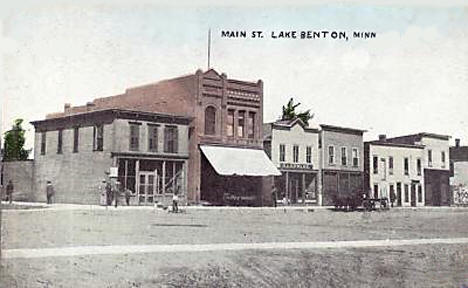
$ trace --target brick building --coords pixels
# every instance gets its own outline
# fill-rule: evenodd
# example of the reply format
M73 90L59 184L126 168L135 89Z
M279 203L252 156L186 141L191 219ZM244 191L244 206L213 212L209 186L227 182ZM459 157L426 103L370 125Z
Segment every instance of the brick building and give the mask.
M66 117L79 113L107 109L126 109L154 113L167 113L193 119L188 130L189 152L190 157L187 164L187 195L189 202L198 203L202 200L218 203L224 201L226 191L231 195L253 198L256 203L262 203L268 185L262 185L265 176L280 174L263 152L262 132L263 114L263 82L260 80L253 82L228 79L226 74L220 74L212 69L205 72L198 70L193 74L166 80L151 84L130 88L120 95L95 99L85 105L73 107L66 104L63 112L47 115L48 119ZM233 159L244 159L241 161L229 161Z
M450 147L449 153L450 155L450 181L451 189L453 197L453 204L458 205L468 205L468 146L460 146L460 139L455 139L455 146Z
M401 144L388 142L385 135L380 135L379 140L366 142L364 150L365 156L365 183L372 198L385 198L389 199L392 192L396 197L394 204L397 206L424 206L425 201L424 192L424 176L422 163L424 155L424 146L415 144Z
M320 133L319 144L320 149L321 181L319 189L319 202L322 205L333 205L333 199L351 193L359 193L365 190L364 183L364 149L363 136L364 130L327 125L322 124Z
M33 201L44 201L46 197L45 193L46 181L51 180L56 192L56 202L98 204L100 195L98 187L111 167L118 167L118 177L123 186L133 192L132 204L142 205L164 200L165 194L177 191L184 197L187 193L187 170L189 154L188 131L191 118L183 116L119 109L106 109L75 113L71 115L56 115L52 118L31 122L35 128L35 136L33 180Z
M285 195L293 203L310 203L317 204L318 186L319 180L319 168L320 170L318 149L319 139L319 130L307 126L298 118L294 120L287 120L264 124L264 148L267 154L278 169L279 169L283 175L275 177L275 184L278 200L281 200Z
M424 197L425 205L430 206L443 206L450 205L452 198L450 194L449 183L450 170L449 149L449 142L450 136L423 132L415 134L391 138L387 138L387 142L401 144L420 145L424 146L423 158L422 161L424 172L424 189L425 193Z

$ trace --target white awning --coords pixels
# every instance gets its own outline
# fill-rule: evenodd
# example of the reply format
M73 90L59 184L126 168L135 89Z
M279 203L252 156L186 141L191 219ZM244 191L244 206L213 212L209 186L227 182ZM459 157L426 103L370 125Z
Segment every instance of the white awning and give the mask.
M234 175L241 176L279 176L281 173L270 160L263 150L253 149L247 149L227 147L200 145L201 149L216 172L220 175L230 176Z

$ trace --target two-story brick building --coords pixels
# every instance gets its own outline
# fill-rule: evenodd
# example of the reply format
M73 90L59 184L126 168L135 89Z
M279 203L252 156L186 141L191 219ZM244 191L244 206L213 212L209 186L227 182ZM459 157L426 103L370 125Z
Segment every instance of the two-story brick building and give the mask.
M450 194L449 183L450 172L449 149L449 142L450 136L423 132L415 134L391 138L387 138L387 142L394 143L403 144L420 145L424 146L423 168L424 170L424 197L425 205L430 206L437 206L450 205L452 198Z
M341 196L351 193L360 193L365 190L364 183L364 149L363 136L364 130L322 124L321 127L319 142L319 149L321 173L321 184L318 189L319 193L319 203L322 205L333 205L333 201L334 197Z
M120 109L106 109L75 113L71 115L56 115L52 118L31 122L35 127L34 167L33 172L33 200L44 201L46 197L45 193L46 181L52 181L56 191L56 202L98 204L100 198L98 187L112 167L118 167L118 177L123 186L133 192L132 204L142 205L164 200L166 194L177 190L183 199L187 194L187 171L189 155L188 131L191 117Z
M293 203L317 203L319 176L319 155L318 151L319 137L319 130L307 126L298 118L294 120L285 120L264 124L264 148L267 154L272 160L276 167L281 171L282 175L275 177L275 185L277 192L277 197L280 199L285 196Z
M385 198L390 199L391 194L396 196L394 204L397 206L425 206L424 187L424 178L423 167L424 145L394 143L388 142L385 135L381 135L378 140L365 143L365 182L371 198Z
M254 197L255 202L261 204L264 195L269 188L262 185L264 176L279 175L279 172L263 152L262 132L263 114L263 82L260 80L253 82L228 79L226 74L221 74L211 69L205 72L198 70L193 74L127 89L124 94L96 99L86 105L73 107L66 105L64 112L48 115L48 119L68 117L82 112L109 109L128 109L136 111L171 114L193 119L188 129L189 153L187 177L188 187L187 195L189 202L198 203L202 200L219 203L223 201L226 191L229 195ZM119 174L123 167L119 166Z

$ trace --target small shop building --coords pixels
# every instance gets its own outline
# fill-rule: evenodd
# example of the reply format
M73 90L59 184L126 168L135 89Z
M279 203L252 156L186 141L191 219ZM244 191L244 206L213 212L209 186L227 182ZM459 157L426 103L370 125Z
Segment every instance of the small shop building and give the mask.
M118 169L118 179L124 189L129 189L132 195L131 205L152 205L156 202L168 201L175 191L185 203L187 194L187 171L189 155L188 133L192 118L167 114L146 112L126 109L105 109L80 112L72 115L55 116L47 119L31 122L35 128L34 164L33 173L33 201L45 201L46 182L51 181L56 191L55 196L57 202L87 204L98 204L100 200L99 185L107 178L111 167Z

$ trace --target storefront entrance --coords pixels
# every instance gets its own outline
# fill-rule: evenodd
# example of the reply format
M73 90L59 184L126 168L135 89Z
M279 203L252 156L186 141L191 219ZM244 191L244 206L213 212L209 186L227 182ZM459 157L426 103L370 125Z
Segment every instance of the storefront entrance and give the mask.
M158 190L158 178L157 171L153 172L139 172L137 191L138 197L138 204L143 205L154 204L154 197Z

